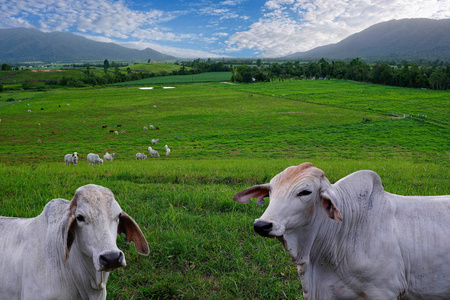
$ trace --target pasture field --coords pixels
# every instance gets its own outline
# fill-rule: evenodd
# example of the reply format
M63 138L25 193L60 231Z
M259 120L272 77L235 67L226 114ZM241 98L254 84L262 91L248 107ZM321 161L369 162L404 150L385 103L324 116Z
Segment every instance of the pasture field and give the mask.
M176 75L157 77L148 78L140 80L131 81L113 84L109 86L132 86L141 85L164 84L169 84L194 83L216 82L225 81L229 81L231 78L231 72L206 72L198 74L190 75Z
M181 67L180 65L164 63L146 63L148 64L142 63L144 64L133 64L126 67L120 67L119 69L124 72L126 72L129 67L132 71L143 72L149 72L157 73L162 72L164 71L169 73L173 71L178 71ZM193 68L187 67L185 69L189 70ZM112 71L114 71L114 68L111 68Z
M25 82L31 80L38 81L59 80L65 77L66 79L70 78L74 80L78 80L85 77L86 67L78 67L70 69L63 68L59 69L28 69L21 71L0 71L0 82L6 86L13 84ZM181 66L173 64L159 63L153 63L149 64L136 64L118 68L122 73L126 73L129 67L132 71L140 72L157 73L165 71L169 73L175 70L179 70ZM96 76L101 77L105 75L104 69L100 67L91 67L89 72ZM115 73L115 67L110 67L107 71L111 74Z
M407 195L429 195L450 194L449 92L423 91L332 80L328 81L293 81L243 85L217 83L199 84L171 84L172 90L155 84L153 90L142 90L135 86L56 90L45 92L0 94L0 216L33 217L40 213L47 202L55 198L71 199L77 187L90 183L102 185L112 190L121 206L140 226L150 246L150 254L146 257L138 255L133 246L124 242L123 236L118 238L118 246L124 251L128 266L112 272L107 286L109 299L301 299L301 283L289 256L277 240L259 237L252 229L254 219L260 217L267 205L233 203L231 196L250 185L265 183L288 166L310 161L323 170L331 183L356 170L371 169L380 174L386 191ZM116 154L115 162L105 162L103 166L88 167L85 156L90 152L102 155L107 151ZM136 152L146 152L151 140L158 138L160 142L152 147L160 151L161 157L138 161L134 159ZM77 150L81 157L78 166L64 166L63 155ZM410 118L395 118L391 113L416 115ZM173 150L167 158L163 150L165 143ZM158 126L160 130L143 130L150 125ZM8 97L22 100L17 102L3 101ZM108 130L118 130L118 136Z

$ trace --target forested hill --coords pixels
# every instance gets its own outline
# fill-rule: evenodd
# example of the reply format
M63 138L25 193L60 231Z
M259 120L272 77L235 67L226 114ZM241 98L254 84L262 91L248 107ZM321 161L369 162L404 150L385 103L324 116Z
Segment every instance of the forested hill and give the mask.
M54 62L102 61L106 59L119 61L124 60L128 61L133 60L146 61L150 59L153 61L161 61L175 59L173 57L148 48L141 50L131 49L112 43L97 42L80 36L69 33L57 32L44 33L35 29L19 28L11 28L7 29L0 29L0 62L6 63L29 62L33 61Z
M288 59L296 59L305 58L318 59L322 58L335 59L359 58L376 60L407 59L443 60L450 61L450 19L433 20L431 19L403 19L385 22L374 25L358 33L352 35L338 43L315 48L306 52L300 52L287 56Z

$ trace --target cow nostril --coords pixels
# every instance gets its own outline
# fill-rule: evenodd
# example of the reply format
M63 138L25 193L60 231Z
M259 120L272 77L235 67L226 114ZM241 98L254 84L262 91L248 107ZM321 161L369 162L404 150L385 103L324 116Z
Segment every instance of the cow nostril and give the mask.
M259 220L254 223L254 230L259 234L263 236L268 236L270 231L272 230L273 224L269 222Z
M103 265L105 269L117 268L121 266L124 260L124 256L122 252L111 252L100 255L99 259L101 264Z

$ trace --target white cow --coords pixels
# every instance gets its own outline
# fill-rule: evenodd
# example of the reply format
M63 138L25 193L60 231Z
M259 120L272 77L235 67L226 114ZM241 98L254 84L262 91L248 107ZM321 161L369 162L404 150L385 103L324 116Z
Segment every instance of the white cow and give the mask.
M106 161L113 161L115 156L115 153L111 154L110 155L107 151L104 156L103 154L103 160Z
M97 154L89 153L87 156L88 165L90 166L91 164L96 165L103 165L103 159L100 159L99 155Z
M169 145L165 145L166 156L169 156L170 154L171 149L167 146Z
M76 166L78 161L78 156L77 152L72 153L74 154L66 154L64 158L65 166L72 164L72 165Z
M148 150L151 157L155 157L159 158L160 156L157 150L153 150L152 147L148 147Z
M257 198L260 205L264 203L263 198L269 196L271 202L261 217L254 222L254 230L262 236L277 237L291 256L297 267L302 282L304 299L450 299L450 196L401 196L385 192L380 178L375 172L366 170L353 173L332 184L326 178L323 171L308 163L288 168L273 178L270 183L251 187L236 194L234 200L241 203L250 203L250 198Z
M116 239L118 234L124 233L129 241L134 243L137 250L140 254L147 255L149 251L148 245L139 227L134 220L121 209L110 190L101 186L89 184L78 188L72 201L61 199L55 199L48 203L41 214L33 219L0 217L0 299L106 299L106 284L110 271L126 265L125 257L122 251L117 248Z
M151 142L151 144L155 144L156 145L159 141L159 139L152 139Z
M142 160L147 159L147 155L146 155L143 153L136 153L136 158L134 159L138 160Z

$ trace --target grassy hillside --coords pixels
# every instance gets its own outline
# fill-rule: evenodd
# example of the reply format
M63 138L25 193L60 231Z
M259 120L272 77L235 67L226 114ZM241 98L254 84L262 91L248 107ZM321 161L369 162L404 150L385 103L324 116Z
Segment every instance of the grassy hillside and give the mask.
M127 267L112 272L107 286L109 299L301 299L301 283L289 256L276 239L264 239L253 232L252 225L267 206L235 204L231 198L236 192L255 184L264 183L288 166L310 161L323 170L331 183L356 170L371 169L380 174L386 191L408 195L429 195L450 194L449 93L387 87L343 81L309 81L305 80L244 85L214 83L206 84L171 84L172 90L154 84L152 90L142 90L135 86L25 93L2 93L0 100L0 216L32 217L39 214L50 199L59 198L71 199L76 188L91 182L111 188L123 209L138 222L149 243L151 255L142 258L121 236L117 242L127 258ZM94 168L87 165L86 156L90 151L102 155L107 151L116 153L116 160ZM137 151L147 153L147 148L156 137L161 140L154 148L160 151L162 157L138 161L133 158ZM63 155L74 151L80 152L79 166L64 167ZM171 155L165 158L163 148L166 143L172 150ZM160 130L143 130L150 125L158 126ZM399 115L408 114L415 117L397 118L392 113ZM4 101L9 98L23 99L19 101ZM118 130L118 136L108 130Z

